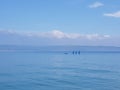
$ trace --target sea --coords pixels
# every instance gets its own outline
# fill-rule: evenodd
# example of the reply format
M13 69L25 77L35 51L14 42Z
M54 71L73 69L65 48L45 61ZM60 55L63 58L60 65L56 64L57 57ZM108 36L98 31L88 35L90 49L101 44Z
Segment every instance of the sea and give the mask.
M29 51L30 52L10 50L1 50L0 55L0 90L120 90L120 52L106 51L96 51L92 52L88 51L82 52L84 51L80 51L80 53L73 53L73 51L56 52L44 51L46 52L40 51L41 52Z

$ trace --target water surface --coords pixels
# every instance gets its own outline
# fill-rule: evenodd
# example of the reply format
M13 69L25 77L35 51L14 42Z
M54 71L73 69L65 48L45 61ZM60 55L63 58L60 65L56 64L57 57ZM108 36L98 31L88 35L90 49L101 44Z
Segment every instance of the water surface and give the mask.
M0 56L0 90L120 90L120 53L82 53L79 55L68 54L60 53L28 53L18 52L19 53L12 52L6 52L2 53L1 51Z

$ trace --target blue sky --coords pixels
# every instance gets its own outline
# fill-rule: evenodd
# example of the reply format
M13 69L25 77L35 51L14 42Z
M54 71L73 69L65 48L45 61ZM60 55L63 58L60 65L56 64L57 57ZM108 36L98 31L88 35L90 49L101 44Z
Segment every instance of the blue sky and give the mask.
M19 33L23 32L28 33L37 33L33 35L35 35L38 33L43 33L48 36L48 33L53 33L49 36L51 36L55 33L57 34L57 40L59 36L60 38L59 39L63 38L72 39L69 37L76 37L77 39L82 37L83 38L94 37L99 38L108 38L108 37L112 38L108 40L111 45L113 44L111 43L117 40L118 39L119 41L120 29L120 1L118 0L0 0L0 28L1 32L6 31L6 32L10 32L10 31ZM119 46L120 42L115 42L117 43L113 43L117 46ZM8 42L7 38L6 36L4 42L6 43ZM106 45L104 42L108 41L107 40L99 45ZM4 34L1 33L1 39ZM69 44L72 44L71 40L70 42L69 40ZM96 45L95 41L92 45ZM76 33L77 34L79 35L77 37ZM15 45L15 41L10 41L14 42ZM5 43L0 43L0 44L4 44ZM88 41L84 42L85 43ZM77 43L80 44L82 43Z

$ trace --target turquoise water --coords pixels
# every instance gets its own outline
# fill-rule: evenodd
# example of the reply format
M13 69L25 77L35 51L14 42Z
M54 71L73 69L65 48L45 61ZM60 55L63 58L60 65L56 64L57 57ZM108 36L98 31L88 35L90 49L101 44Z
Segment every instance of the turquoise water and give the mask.
M80 55L76 55L59 53L11 53L4 52L6 53L0 53L0 90L120 90L120 53L81 53Z

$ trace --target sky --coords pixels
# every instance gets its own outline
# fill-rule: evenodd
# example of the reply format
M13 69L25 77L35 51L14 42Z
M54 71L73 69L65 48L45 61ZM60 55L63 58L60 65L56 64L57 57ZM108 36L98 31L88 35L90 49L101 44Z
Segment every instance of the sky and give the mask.
M112 46L120 46L120 40L119 42L120 36L120 0L0 0L0 44L17 44L38 45L87 45Z

